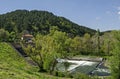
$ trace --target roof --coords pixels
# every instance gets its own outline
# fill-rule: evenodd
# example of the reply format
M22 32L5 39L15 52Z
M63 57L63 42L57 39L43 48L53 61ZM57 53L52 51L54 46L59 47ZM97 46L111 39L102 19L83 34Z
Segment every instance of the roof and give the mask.
M31 37L32 39L33 35L29 34L24 34L26 35L22 35L22 37Z

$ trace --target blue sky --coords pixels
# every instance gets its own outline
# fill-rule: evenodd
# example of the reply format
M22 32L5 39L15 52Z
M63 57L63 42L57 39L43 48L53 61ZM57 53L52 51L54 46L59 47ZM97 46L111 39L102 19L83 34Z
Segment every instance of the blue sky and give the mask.
M117 30L119 29L120 31L120 0L1 0L0 3L0 14L2 14L13 11L18 9L35 10L43 10L51 12L56 15L58 16L62 16L80 25L86 26L90 28L95 29L95 30L100 29L101 31L112 30L116 29Z

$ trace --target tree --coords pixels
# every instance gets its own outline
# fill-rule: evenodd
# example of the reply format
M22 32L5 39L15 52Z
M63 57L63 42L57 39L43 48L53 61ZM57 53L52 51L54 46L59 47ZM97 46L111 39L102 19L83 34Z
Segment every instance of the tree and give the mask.
M83 47L82 45L83 49L83 54L89 54L91 51L91 39L90 34L86 33L85 35L84 33L83 41L83 45L82 43Z
M100 54L100 30L98 28L97 33L97 50L99 56Z
M30 56L33 61L38 65L39 69L39 71L51 71L55 69L53 69L53 65L56 61L56 57L55 59L56 55L56 53L54 49L54 45L53 38L52 38L48 35L44 36L39 34L35 37L34 42L34 44L26 46L24 44L23 48L28 55L29 56Z
M9 33L9 42L16 42L17 36L18 35L14 32L10 32L12 33Z
M4 30L5 29L0 29L0 41L4 42L7 41L8 41L9 36L9 32Z
M113 79L120 79L120 31L114 31L113 33L114 35L116 40L112 40L114 41L114 48L112 52L113 55L110 59L110 64L112 73Z
M77 36L72 39L70 40L72 40L70 46L72 52L76 54L81 54L82 48L82 38L78 36Z
M108 32L110 33L103 33L105 34L101 36L101 50L103 53L103 55L111 55L110 52L113 48L113 43L114 37L112 33L113 32Z
M53 72L57 63L57 59L60 58L67 58L65 57L69 56L66 48L68 48L67 45L68 47L68 43L66 43L66 39L67 39L66 33L61 32L57 31L54 31L54 33L46 35L42 35L38 34L33 41L33 43L31 46L30 44L28 45L24 44L26 45L23 44L23 48L28 55L28 57L29 55L34 62L35 60L35 62L38 66L40 71L46 71L52 73L52 70Z
M2 15L0 15L0 26L1 24L0 28L4 28L5 29L9 32L21 33L24 30L30 30L28 31L32 34L37 34L39 32L42 34L49 34L49 31L52 26L58 26L58 30L64 32L68 33L70 36L74 36L79 35L77 36L82 36L86 33L88 33L92 35L96 32L95 30L82 26L80 26L63 17L56 16L52 13L45 11L40 11L34 10L30 11L24 10L15 10L17 11L13 11Z
M38 40L34 41L35 43L35 45L30 45L22 44L22 46L27 55L38 65L39 69L39 71L44 71L43 66L43 60L41 50L41 42L40 42ZM38 36L41 37L42 39L42 36ZM37 38L38 38L38 37L37 36ZM41 41L41 40L40 39L40 41Z
M52 36L52 37L54 40L54 42L56 46L55 45L56 52L60 54L62 58L65 58L69 56L69 52L70 52L68 48L69 44L70 46L70 41L66 41L68 39L69 40L69 38L68 38L66 33L65 32L55 31L54 32ZM50 33L50 35L51 35L51 34Z

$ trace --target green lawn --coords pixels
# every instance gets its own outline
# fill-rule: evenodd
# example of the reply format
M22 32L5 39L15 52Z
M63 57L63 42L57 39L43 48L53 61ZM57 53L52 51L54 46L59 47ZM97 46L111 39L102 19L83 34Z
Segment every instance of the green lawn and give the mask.
M5 43L0 43L0 79L63 79L65 78L60 78L45 74L46 73L40 73L38 72L38 68L36 67L34 67L28 64L24 59L24 58L17 54L16 52L9 44Z

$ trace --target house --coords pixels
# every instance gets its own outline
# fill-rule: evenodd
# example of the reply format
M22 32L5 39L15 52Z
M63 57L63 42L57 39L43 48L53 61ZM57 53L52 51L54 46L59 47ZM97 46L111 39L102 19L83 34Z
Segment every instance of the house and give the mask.
M22 34L21 40L26 42L27 43L32 43L33 35L29 34L24 34L23 36Z

